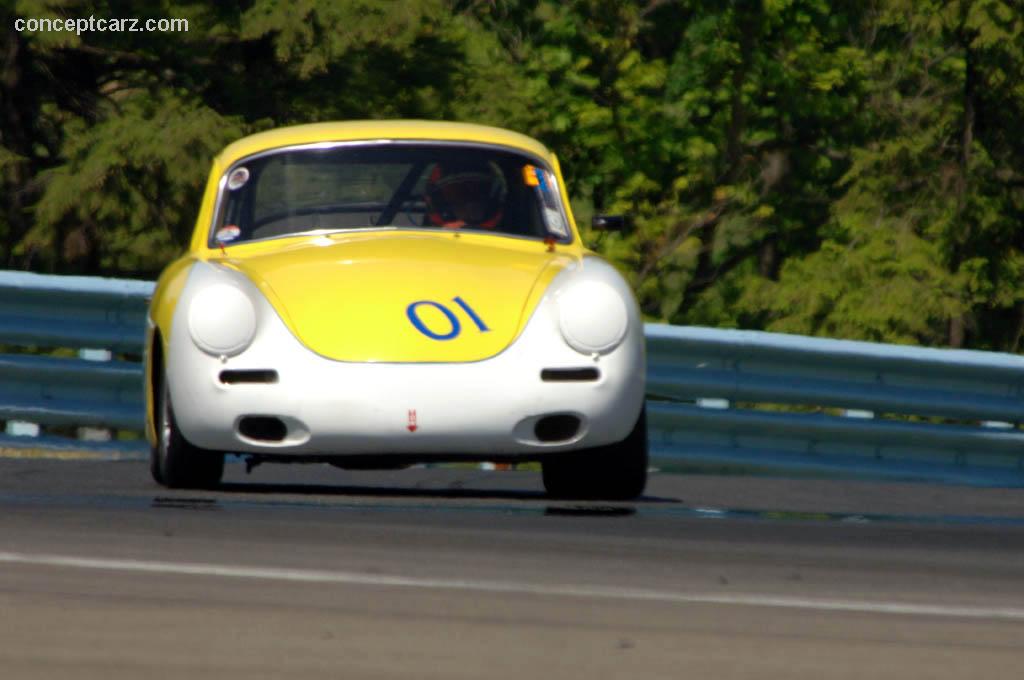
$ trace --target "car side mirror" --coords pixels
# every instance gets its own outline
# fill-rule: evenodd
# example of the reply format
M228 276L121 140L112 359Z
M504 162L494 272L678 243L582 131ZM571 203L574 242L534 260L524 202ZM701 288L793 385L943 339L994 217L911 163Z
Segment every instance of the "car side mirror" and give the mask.
M593 230L598 231L613 232L625 232L630 230L632 226L630 217L624 215L595 215L592 219L591 225Z

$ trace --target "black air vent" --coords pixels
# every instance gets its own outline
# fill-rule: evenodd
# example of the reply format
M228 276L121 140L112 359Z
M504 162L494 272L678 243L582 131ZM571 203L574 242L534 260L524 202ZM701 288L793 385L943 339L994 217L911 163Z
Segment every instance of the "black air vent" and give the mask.
M247 369L245 370L225 370L220 373L220 381L225 384L268 383L274 383L278 382L278 375L275 369Z
M245 416L239 421L238 430L241 435L253 440L272 442L280 442L287 436L287 427L281 419L273 416Z
M541 380L551 382L585 382L598 380L600 376L598 369L591 367L585 367L581 368L564 368L556 369L550 368L541 370Z
M535 425L535 435L539 441L550 443L571 440L577 433L580 426L580 419L576 416L564 414L541 417Z

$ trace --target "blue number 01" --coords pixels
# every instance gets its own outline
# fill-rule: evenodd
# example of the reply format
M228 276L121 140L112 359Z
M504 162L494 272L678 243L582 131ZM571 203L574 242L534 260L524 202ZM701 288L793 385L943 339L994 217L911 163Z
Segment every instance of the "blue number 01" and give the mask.
M409 304L406 310L407 316L414 327L422 334L434 340L444 341L456 338L461 333L461 324L456 314L443 304L430 300L421 300ZM423 305L434 307L444 315L451 326L449 333L436 333L428 328L419 317L418 308ZM466 314L477 327L480 332L489 332L489 328L467 302L457 295L453 300Z

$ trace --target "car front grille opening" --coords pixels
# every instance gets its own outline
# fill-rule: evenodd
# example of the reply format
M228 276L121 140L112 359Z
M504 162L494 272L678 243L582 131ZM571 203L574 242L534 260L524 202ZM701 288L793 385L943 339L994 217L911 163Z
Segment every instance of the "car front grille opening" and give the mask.
M580 427L580 419L576 416L564 414L544 416L536 422L534 430L536 438L542 442L553 442L566 441L575 437Z
M549 368L541 370L541 377L542 381L551 382L587 382L599 380L600 374L597 368L589 367L583 367L581 368Z
M241 435L252 440L272 442L279 442L284 440L287 434L287 427L281 419L273 416L245 416L239 421L238 430Z
M219 376L221 383L226 384L278 383L278 374L276 370L270 369L246 369L244 370L222 370Z

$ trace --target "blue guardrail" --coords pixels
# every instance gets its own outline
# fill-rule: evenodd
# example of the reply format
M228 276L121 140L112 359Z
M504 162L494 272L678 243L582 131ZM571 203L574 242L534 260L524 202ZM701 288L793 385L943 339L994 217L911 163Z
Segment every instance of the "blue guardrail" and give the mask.
M680 471L720 466L751 473L830 474L939 481L981 485L1024 486L1024 433L1018 424L1024 411L1024 357L998 353L924 348L816 338L761 332L646 324L650 440L655 466ZM144 456L142 349L146 310L153 282L0 272L0 420L6 423L0 446L88 449L126 456Z

